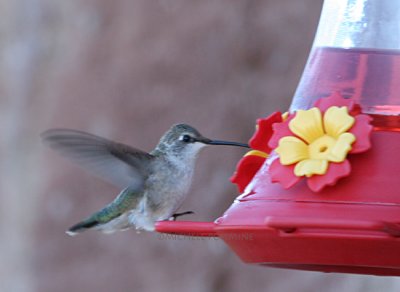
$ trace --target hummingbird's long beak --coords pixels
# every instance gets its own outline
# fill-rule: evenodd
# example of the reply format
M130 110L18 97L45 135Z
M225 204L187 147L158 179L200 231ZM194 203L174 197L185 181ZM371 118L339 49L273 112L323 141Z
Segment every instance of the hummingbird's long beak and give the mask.
M236 142L227 141L217 140L213 140L206 138L202 138L204 139L200 139L197 141L208 145L221 145L236 146L241 147L250 148L248 144Z

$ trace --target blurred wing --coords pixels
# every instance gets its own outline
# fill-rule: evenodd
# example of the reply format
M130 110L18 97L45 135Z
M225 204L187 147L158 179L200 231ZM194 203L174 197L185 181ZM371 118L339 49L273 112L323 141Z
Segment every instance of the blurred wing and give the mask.
M148 163L152 160L153 156L145 152L126 145L108 140L104 138L80 131L65 129L51 129L41 134L44 143L60 153L76 162L81 166L107 181L122 188L129 186L134 189L141 189L148 174Z

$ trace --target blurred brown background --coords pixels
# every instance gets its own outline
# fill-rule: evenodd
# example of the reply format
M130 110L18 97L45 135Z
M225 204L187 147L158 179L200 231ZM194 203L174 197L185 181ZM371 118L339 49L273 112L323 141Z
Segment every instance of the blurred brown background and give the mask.
M288 106L305 63L317 24L322 0L258 0L151 0L83 1L22 0L0 2L0 272L0 291L259 291L399 291L400 283L396 278L385 278L289 271L251 266L243 263L220 240L168 239L149 233L136 234L133 230L111 235L89 232L73 238L64 234L65 229L112 200L118 190L83 171L44 147L40 142L39 133L51 127L66 127L84 130L149 150L157 143L160 136L173 123L186 122L200 129L203 134L212 138L245 141L252 135L256 119L278 109L285 110ZM237 195L236 188L227 181L243 153L242 149L209 147L201 153L191 193L181 210L194 210L196 214L185 219L211 221L223 214Z

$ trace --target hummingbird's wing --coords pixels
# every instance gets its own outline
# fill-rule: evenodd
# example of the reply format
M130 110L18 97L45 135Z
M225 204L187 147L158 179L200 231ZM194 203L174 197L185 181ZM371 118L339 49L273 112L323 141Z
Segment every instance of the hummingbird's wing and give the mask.
M138 190L142 188L145 180L148 175L148 166L153 157L151 154L145 152L127 145L109 140L95 135L80 131L67 129L50 129L41 134L42 139L46 144L60 153L76 162L81 166L107 181L122 188L130 187L130 188Z

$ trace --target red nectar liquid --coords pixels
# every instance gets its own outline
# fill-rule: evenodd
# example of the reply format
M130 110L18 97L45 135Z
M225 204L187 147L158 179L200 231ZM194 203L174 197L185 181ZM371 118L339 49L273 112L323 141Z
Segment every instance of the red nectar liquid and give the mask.
M316 99L328 96L335 91L339 91L345 98L351 98L361 105L363 112L369 114L373 117L373 124L376 130L383 130L400 131L400 51L392 50L357 49L349 49L325 47L318 47L313 49L294 98L291 110L310 108Z

